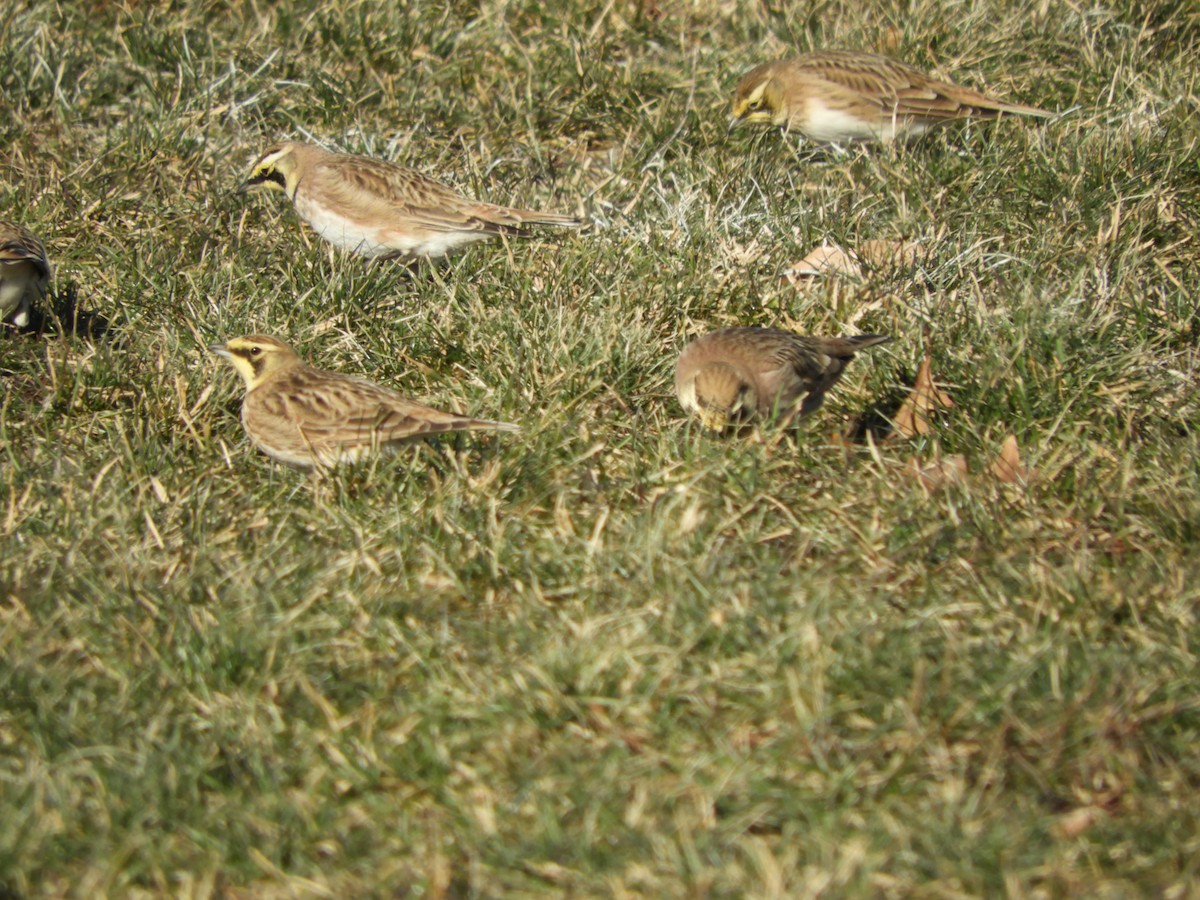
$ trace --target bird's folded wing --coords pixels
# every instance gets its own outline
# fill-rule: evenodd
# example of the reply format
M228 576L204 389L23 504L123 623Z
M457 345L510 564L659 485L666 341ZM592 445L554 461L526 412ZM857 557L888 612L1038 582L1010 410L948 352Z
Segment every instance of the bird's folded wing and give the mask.
M409 168L366 158L355 158L353 164L321 167L316 174L316 183L311 187L317 189L333 203L357 211L360 216L381 226L403 223L409 227L442 232L477 231L495 234L520 227L520 219L505 220L503 208L470 200L437 181Z

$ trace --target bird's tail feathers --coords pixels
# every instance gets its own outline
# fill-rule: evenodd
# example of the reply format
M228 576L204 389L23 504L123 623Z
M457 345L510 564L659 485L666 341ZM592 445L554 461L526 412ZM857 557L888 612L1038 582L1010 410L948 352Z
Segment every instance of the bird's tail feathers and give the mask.
M889 342L893 339L890 335L868 334L863 335L846 336L840 339L850 345L851 352L855 352L885 343Z

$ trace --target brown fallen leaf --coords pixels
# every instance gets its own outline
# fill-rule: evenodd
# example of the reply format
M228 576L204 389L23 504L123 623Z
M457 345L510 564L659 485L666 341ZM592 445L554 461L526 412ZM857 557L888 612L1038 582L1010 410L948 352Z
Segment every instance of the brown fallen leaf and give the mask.
M841 275L860 277L864 274L864 265L871 268L910 266L927 256L926 248L919 244L898 240L873 239L862 242L857 248L846 250L834 244L824 244L813 249L800 261L794 264L783 273L782 280L794 285L815 277Z
M854 255L834 245L826 244L813 249L804 258L787 269L782 279L792 284L815 277L840 274L844 274L856 277L862 275L862 269Z
M664 18L665 14L657 0L636 0L635 4L636 10L636 18L646 20L652 22L659 22Z
M952 408L954 404L950 397L935 384L932 377L929 357L927 355L920 365L913 388L893 418L893 430L886 436L885 441L907 439L930 432L929 417L938 410Z
M1033 470L1028 469L1022 464L1016 439L1014 435L1009 435L1003 443L999 454L988 470L990 475L1000 482L1012 484L1026 484L1031 481L1036 474Z
M1059 817L1055 829L1064 837L1071 838L1077 837L1086 831L1105 815L1103 810L1094 806L1087 806L1078 808Z
M826 443L830 446L849 451L855 448L855 442L852 438L854 431L853 424L848 430L844 431L835 429L827 433L826 438Z
M911 266L922 260L928 255L926 247L922 244L898 240L888 240L875 239L865 241L854 250L860 262L875 267L900 267Z
M966 480L968 473L968 465L965 457L959 454L955 454L937 459L929 463L923 463L916 456L912 457L904 467L903 472L919 481L928 490L933 491L953 483L959 483Z

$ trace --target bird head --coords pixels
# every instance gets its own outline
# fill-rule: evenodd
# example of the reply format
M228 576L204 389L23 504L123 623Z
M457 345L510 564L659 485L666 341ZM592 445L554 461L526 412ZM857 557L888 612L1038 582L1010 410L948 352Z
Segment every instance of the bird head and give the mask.
M253 166L238 192L243 193L258 189L282 191L290 196L294 194L295 188L299 180L296 152L296 144L285 143L270 149L260 156Z
M753 416L757 405L755 386L734 367L725 363L712 363L701 368L697 373L694 383L696 406L702 425L713 430L722 430L732 423L743 421Z
M228 360L244 379L247 390L252 390L273 374L300 363L299 357L291 347L276 338L264 335L252 335L234 338L224 343L210 345L210 350Z
M774 125L784 125L789 120L782 87L777 75L774 63L768 63L755 68L744 76L735 89L732 110L731 127L746 123Z

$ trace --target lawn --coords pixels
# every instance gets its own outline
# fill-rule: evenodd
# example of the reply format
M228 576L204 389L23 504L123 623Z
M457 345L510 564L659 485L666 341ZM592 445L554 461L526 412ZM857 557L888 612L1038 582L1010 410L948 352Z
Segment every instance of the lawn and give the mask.
M916 0L901 11L865 0L804 4L664 0L248 3L10 2L0 10L0 217L21 221L43 237L57 272L39 329L0 335L0 897L1195 896L1200 890L1200 640L1200 348L1200 13L1186 0L1117 0L1113 3ZM285 136L403 162L491 202L589 215L591 228L476 246L443 265L374 264L327 248L280 197L235 194L250 162ZM908 145L814 153L793 135L726 128L733 84L753 64L819 46L874 50L1059 117L947 128ZM251 448L239 423L240 379L206 345L253 331L281 336L317 365L371 378L427 403L524 425L521 434L462 434L319 477L279 466ZM820 411L794 428L715 436L684 417L673 393L674 358L692 336L729 324L780 326L811 334L890 333L893 342L858 356ZM815 245L855 246L900 241L920 252L843 276L785 278ZM947 399L911 438L891 429L925 364ZM1020 471L995 463L1007 438L1020 450Z

